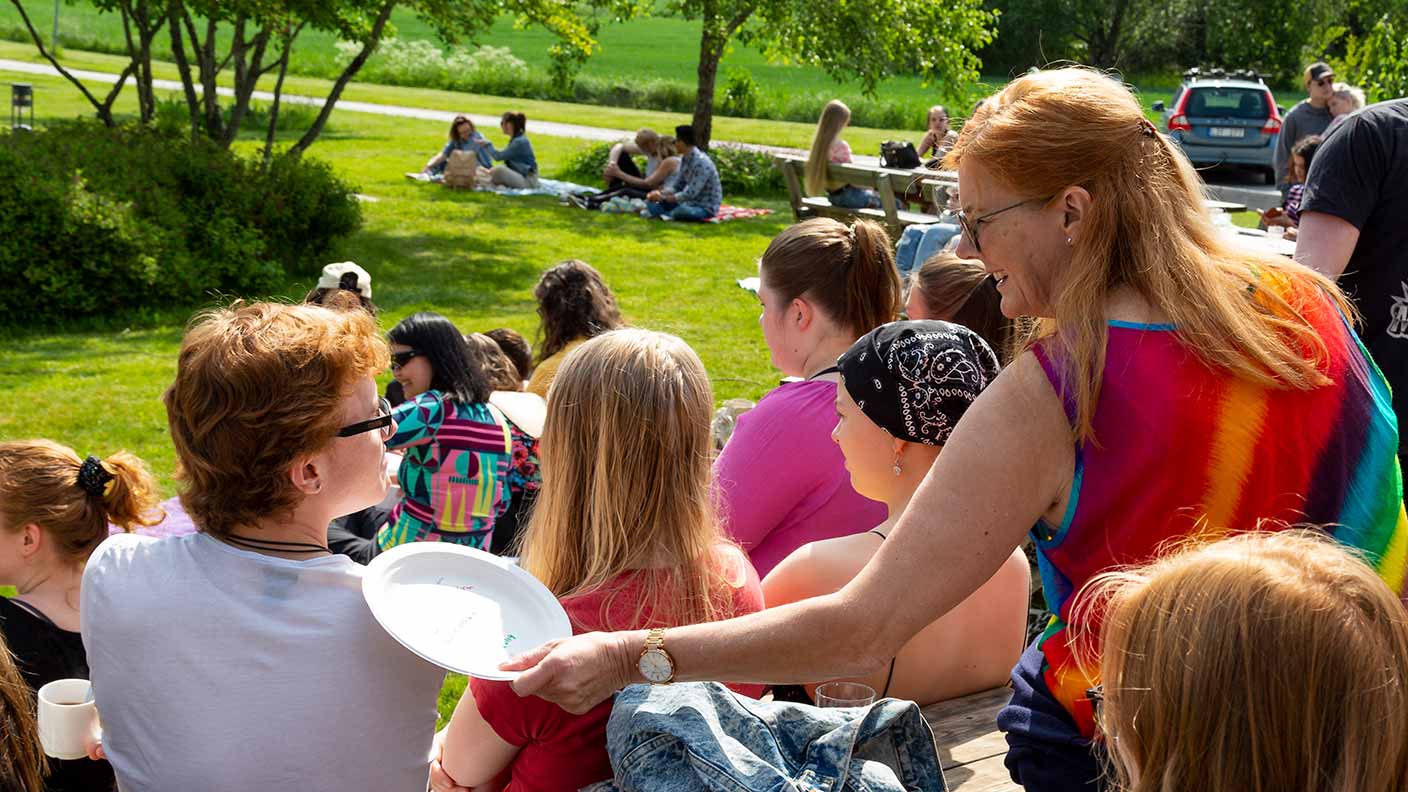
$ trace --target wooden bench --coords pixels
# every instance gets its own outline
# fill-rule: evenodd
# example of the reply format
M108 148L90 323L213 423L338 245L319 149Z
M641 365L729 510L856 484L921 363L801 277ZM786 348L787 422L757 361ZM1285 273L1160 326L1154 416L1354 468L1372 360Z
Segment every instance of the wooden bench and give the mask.
M901 209L896 195L904 196L909 185L925 177L915 172L852 164L829 163L828 179L875 190L881 198L881 209L865 208L855 209L833 206L825 196L807 196L803 187L806 158L784 155L776 158L776 164L783 176L788 189L790 201L797 221L819 216L831 217L842 220L858 217L877 221L883 224L892 235L897 236L905 226L939 222L939 218L933 215Z
M1011 689L1002 687L927 706L922 711L934 733L936 746L949 789L965 792L1021 792L1021 787L1013 783L1004 764L1008 744L996 724L997 714L1011 697Z

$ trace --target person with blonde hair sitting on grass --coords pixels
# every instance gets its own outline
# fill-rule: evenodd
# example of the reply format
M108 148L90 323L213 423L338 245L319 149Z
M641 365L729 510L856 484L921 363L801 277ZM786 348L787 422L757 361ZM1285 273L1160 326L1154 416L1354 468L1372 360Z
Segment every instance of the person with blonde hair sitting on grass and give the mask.
M1099 636L1097 718L1115 768L1112 788L1132 792L1242 792L1250 790L1316 790L1320 792L1400 792L1408 787L1408 614L1397 596L1361 557L1315 530L1242 534L1208 544L1191 544L1148 565L1095 577L1080 594L1080 606L1104 611Z
M542 444L543 484L522 544L521 564L560 598L577 633L616 629L648 629L710 621L761 610L764 602L756 573L741 550L724 538L709 499L710 428L713 400L703 364L686 344L674 336L627 328L592 338L568 356L553 383ZM577 789L612 777L605 744L609 702L576 716L538 698L519 698L507 683L472 679L445 732L442 757L431 773L434 790L481 786L499 780L512 792L556 792ZM762 686L742 686L739 692L757 696Z

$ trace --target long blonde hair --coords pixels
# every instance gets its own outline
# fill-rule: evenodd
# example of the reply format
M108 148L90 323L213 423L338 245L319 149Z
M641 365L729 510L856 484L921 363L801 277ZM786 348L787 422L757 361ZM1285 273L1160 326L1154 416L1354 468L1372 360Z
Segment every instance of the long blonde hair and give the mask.
M804 182L807 195L818 195L826 192L828 167L830 162L830 150L851 120L851 111L841 100L832 100L824 108L820 117L804 171Z
M1098 716L1121 788L1137 792L1325 790L1331 792L1408 790L1408 612L1370 567L1318 531L1252 532L1190 548L1135 571L1107 573L1090 581L1080 597L1104 608L1101 657L1104 699Z
M594 337L569 354L558 371L550 393L540 452L544 481L522 541L521 564L560 598L594 592L624 572L640 569L641 597L635 618L648 606L656 618L675 624L709 621L726 615L729 583L716 559L721 536L710 491L712 392L702 363L690 347L677 337L638 329L620 329ZM601 612L611 612L609 600Z
M1075 438L1093 441L1092 423L1102 379L1107 335L1106 302L1119 287L1131 288L1170 319L1181 342L1208 365L1267 388L1310 390L1330 382L1323 372L1330 353L1314 327L1300 314L1299 303L1281 292L1316 300L1315 288L1284 288L1291 280L1313 285L1331 297L1347 315L1352 311L1334 282L1286 259L1249 252L1225 242L1212 224L1196 174L1184 155L1148 122L1131 92L1115 80L1088 68L1072 67L1033 73L1015 80L980 104L945 161L949 169L972 157L1003 183L1037 199L1055 196L1070 186L1081 186L1091 194L1091 208L1049 304L1049 317L1037 320L1027 341L1050 337L1052 355L1069 369L1076 403Z
M35 695L21 675L13 656L0 632L0 788L22 792L41 792L44 788L43 778L48 774L48 765L39 740L35 715L36 701Z

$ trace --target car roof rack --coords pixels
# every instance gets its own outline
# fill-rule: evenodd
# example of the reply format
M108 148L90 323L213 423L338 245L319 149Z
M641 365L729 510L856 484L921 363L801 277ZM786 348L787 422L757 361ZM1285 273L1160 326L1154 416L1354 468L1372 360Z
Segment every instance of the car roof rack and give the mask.
M1203 68L1194 66L1188 69L1182 75L1185 80L1208 79L1237 79L1265 83L1264 76L1255 70L1249 69L1242 69L1231 71L1218 67Z

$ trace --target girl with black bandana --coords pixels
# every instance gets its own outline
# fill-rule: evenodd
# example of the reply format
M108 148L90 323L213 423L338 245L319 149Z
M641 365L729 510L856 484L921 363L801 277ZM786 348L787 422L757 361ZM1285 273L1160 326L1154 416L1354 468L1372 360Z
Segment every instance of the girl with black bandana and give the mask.
M857 575L878 549L937 458L954 425L999 369L995 354L978 335L964 326L938 321L909 321L886 324L861 337L838 361L841 383L836 396L837 423L831 437L841 447L852 485L859 494L887 505L888 518L869 532L808 543L783 560L763 581L765 599L770 607L836 591ZM880 695L913 700L923 705L1003 685L1023 646L1030 573L1025 554L1018 548L990 579L956 608L927 626L906 644L885 670L862 680ZM816 685L806 685L809 696Z

